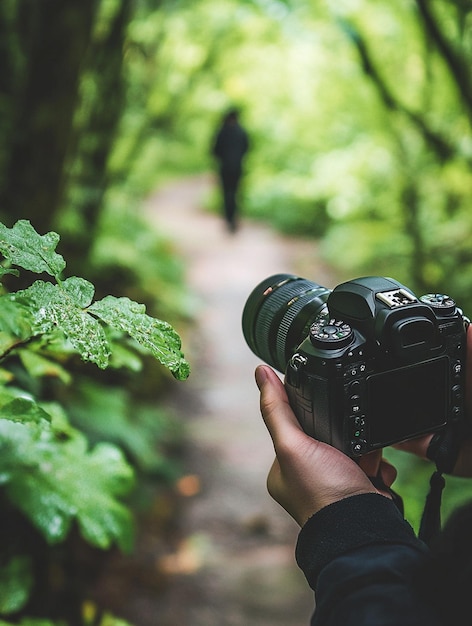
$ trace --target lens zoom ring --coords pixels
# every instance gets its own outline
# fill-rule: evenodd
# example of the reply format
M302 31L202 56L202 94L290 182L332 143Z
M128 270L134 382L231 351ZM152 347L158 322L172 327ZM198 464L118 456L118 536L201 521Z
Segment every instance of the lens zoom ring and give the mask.
M300 282L306 283L310 281L299 279L284 284L267 297L261 305L257 321L255 325L255 336L254 338L256 347L262 359L272 364L273 360L271 353L271 330L274 320L278 317L277 313L281 310L285 310L287 303L296 295L300 292ZM280 367L277 363L276 367Z
M285 354L285 349L282 348L282 356L279 357L280 350L278 346L286 340L286 334L282 336L282 331L279 327L280 322L290 311L292 307L299 302L300 298L299 296L309 290L310 294L313 292L314 283L308 280L303 279L299 279L290 282L283 285L271 294L261 306L255 330L255 341L261 357L267 362L272 363L282 372L285 368L286 363ZM287 333L294 316L290 314L290 324L286 327ZM297 300L289 307L289 303L297 296ZM315 285L318 288L325 290L319 286Z
M295 346L287 345L287 339L293 322L305 306L309 305L312 301L320 295L326 293L326 289L318 286L314 289L313 283L309 284L310 290L303 293L289 306L280 322L276 340L276 357L279 362L287 363L287 354L292 354ZM305 338L308 332L308 328L300 336L300 341ZM319 312L319 305L313 313L316 314ZM310 323L311 323L316 315L310 316Z

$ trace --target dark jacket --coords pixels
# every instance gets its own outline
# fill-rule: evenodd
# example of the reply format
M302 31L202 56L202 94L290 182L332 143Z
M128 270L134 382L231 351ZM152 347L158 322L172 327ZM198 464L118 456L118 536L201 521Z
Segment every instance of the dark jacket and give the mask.
M226 122L221 127L216 136L213 146L213 154L219 161L221 169L230 173L241 174L242 160L248 149L249 145L247 133L238 122Z
M443 621L441 605L444 601L442 586L437 583L440 567L437 559L426 545L417 538L412 528L390 500L378 494L364 494L344 499L323 509L309 519L299 534L296 552L297 560L315 594L315 610L311 622L312 626L446 626L458 622Z

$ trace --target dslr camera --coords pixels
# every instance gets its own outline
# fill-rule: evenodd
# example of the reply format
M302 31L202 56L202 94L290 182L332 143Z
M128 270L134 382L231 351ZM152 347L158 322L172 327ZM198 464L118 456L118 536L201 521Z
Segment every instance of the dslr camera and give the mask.
M465 368L467 319L449 296L442 294L427 294L418 298L410 289L391 278L372 276L358 278L341 284L330 290L318 284L291 274L277 274L261 282L251 293L245 305L242 318L243 334L250 349L260 358L285 375L285 384L290 403L304 431L311 436L332 445L353 458L378 449L428 433L439 433L449 426L465 423Z

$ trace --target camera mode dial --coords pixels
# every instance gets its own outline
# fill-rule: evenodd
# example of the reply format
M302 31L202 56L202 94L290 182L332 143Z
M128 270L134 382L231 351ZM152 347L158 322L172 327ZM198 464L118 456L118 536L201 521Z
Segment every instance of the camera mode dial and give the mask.
M352 341L354 334L350 325L341 320L331 319L324 317L311 325L309 334L312 345L323 349L334 350L348 346Z
M455 309L456 304L454 300L447 295L443 294L426 294L420 297L420 301L430 306L435 309L438 309L440 313L453 313Z

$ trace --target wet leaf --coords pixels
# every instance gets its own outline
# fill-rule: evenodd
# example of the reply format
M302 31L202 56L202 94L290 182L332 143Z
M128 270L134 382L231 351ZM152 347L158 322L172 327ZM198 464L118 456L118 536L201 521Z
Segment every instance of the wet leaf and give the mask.
M76 520L85 539L93 545L102 548L107 548L115 542L125 551L131 548L133 534L133 525L130 510L119 500L129 492L134 483L134 473L121 451L113 445L101 444L89 451L87 441L78 431L70 430L65 440L51 423L43 418L44 410L30 402L18 399L1 407L0 424L0 479L11 502L25 514L51 544L64 540L70 529L72 521ZM20 407L27 408L29 403L29 410L22 419ZM5 417L11 411L11 417Z
M60 285L56 285L42 281L37 281L27 289L17 293L17 299L30 302L32 306L34 324L36 333L41 334L51 332L54 327L59 328L66 336L74 348L84 360L93 362L102 369L106 368L109 362L110 348L103 329L99 322L82 307L88 305L93 294L94 287L87 281L75 277L65 281Z
M148 316L144 305L136 303L125 297L119 298L112 296L106 296L105 298L95 303L88 310L94 314L112 327L125 331L172 372L175 377L182 380L188 377L190 368L181 351L181 339L171 325L161 320Z
M66 265L63 257L55 252L60 239L59 235L53 231L41 236L36 231L28 220L18 220L12 228L8 228L0 222L0 253L13 264L36 273L41 273L45 272L55 277L59 276Z

